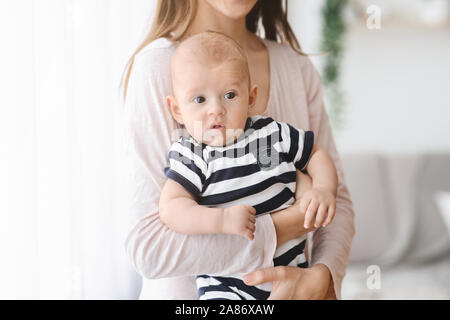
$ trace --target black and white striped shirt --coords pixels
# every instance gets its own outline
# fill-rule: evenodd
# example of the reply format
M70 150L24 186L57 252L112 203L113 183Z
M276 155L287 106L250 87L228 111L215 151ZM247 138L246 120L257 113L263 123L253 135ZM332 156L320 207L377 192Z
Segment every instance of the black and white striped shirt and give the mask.
M195 197L198 204L213 207L225 208L235 205L249 205L255 207L257 216L286 208L295 203L296 169L304 171L308 162L313 148L314 140L313 132L301 130L293 127L286 123L278 122L269 117L257 116L248 117L243 132L236 141L221 147L211 146L197 142L193 137L182 137L171 146L169 153L169 165L165 170L165 175L180 184ZM277 248L274 259L275 264L292 265L298 265L306 261L303 254L305 236L301 239L294 239ZM205 276L201 276L201 283L205 284ZM232 275L233 278L239 279L241 275ZM217 279L211 279L211 283L216 283ZM209 297L216 297L213 293Z

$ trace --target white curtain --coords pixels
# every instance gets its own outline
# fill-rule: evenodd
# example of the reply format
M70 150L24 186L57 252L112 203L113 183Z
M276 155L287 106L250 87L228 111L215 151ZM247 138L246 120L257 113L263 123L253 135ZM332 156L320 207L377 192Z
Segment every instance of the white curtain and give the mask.
M132 268L125 255L123 244L124 236L124 215L121 197L121 145L122 141L121 106L118 93L121 74L128 57L137 46L149 24L156 1L140 0L0 0L0 254L0 299L137 299L140 289L140 279Z

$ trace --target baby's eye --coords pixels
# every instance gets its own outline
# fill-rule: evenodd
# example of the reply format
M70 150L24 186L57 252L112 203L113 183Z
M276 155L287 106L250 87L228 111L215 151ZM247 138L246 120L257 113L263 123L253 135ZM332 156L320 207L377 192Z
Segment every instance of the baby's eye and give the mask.
M234 98L236 95L234 92L229 92L225 94L225 98L227 99L231 99L230 100Z
M200 104L204 102L205 102L205 98L201 96L195 98L192 100L196 103L199 103Z

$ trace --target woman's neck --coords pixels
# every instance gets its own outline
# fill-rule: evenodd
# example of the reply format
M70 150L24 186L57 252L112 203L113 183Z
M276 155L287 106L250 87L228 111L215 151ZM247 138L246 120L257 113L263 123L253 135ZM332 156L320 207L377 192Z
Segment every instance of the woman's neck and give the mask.
M198 1L198 6L196 15L192 24L191 24L182 40L192 35L209 30L212 31L220 32L234 39L246 51L254 46L254 35L247 30L245 17L234 19L227 17L213 8L205 1Z

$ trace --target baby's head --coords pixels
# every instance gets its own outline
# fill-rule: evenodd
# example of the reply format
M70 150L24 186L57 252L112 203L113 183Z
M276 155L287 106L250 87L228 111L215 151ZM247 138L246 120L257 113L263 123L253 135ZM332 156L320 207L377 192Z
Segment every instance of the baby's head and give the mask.
M255 105L257 93L257 86L251 86L249 69L245 53L239 45L232 39L220 33L214 32L204 32L188 38L179 45L173 55L171 65L173 96L167 97L166 101L172 115L177 122L184 125L189 134L199 142L215 146L222 146L234 141L243 132L250 109Z

